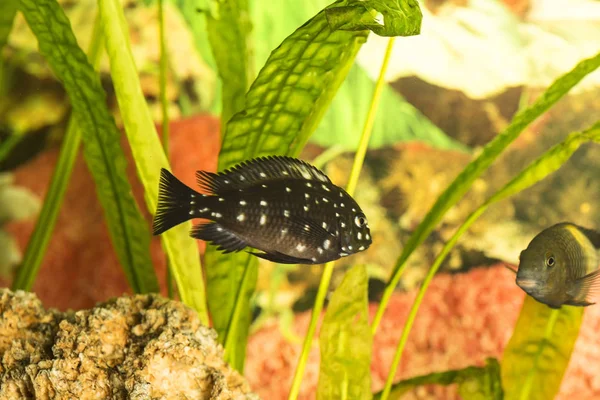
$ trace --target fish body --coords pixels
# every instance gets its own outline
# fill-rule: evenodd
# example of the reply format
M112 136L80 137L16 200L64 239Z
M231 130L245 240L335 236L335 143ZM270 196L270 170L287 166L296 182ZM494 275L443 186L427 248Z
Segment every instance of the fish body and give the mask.
M519 266L515 283L527 293L540 302L546 304L552 308L559 308L563 305L586 306L593 304L592 299L600 286L600 232L584 228L568 222L563 222L548 228L538 234L521 253Z
M367 249L372 242L366 217L354 199L343 189L333 184L323 172L303 161L289 157L273 156L250 160L218 174L202 171L196 173L198 184L208 193L202 194L186 186L165 169L161 170L158 205L153 224L153 233L157 235L181 223L194 218L203 218L212 222L195 225L190 233L192 237L212 243L225 253L240 251L250 246L260 252L249 251L254 255L274 262L285 263L320 264Z

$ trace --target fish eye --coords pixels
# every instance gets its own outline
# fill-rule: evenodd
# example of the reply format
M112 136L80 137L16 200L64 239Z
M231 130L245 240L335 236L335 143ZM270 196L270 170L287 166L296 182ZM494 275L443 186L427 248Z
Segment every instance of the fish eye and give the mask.
M354 220L356 226L360 228L363 228L367 223L367 221L365 217L363 216L356 216Z
M555 265L556 261L554 256L552 255L550 255L546 257L546 266L551 267L553 267Z

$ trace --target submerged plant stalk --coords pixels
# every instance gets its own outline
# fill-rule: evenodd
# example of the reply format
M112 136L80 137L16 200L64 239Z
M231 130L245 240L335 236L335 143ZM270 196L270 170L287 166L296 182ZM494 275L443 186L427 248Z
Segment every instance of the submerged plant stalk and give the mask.
M355 156L353 165L346 190L352 196L355 190L366 153L380 98L385 82L385 76L391 55L395 38L391 37L388 41L388 43L378 79L374 90L372 100L362 132L359 144ZM324 302L330 282L335 262L330 262L325 264L323 273L318 290L311 316L310 323L303 344L302 350L298 364L296 368L288 399L292 400L297 399L299 392L302 379L316 327L318 319L322 311Z
M30 291L32 287L47 249L71 175L81 142L81 131L73 116L71 116L62 143L58 159L37 221L32 234L28 242L21 265L18 269L12 285L12 290L23 290ZM94 68L98 68L102 52L101 40L102 34L98 16L96 15L88 55L90 61Z

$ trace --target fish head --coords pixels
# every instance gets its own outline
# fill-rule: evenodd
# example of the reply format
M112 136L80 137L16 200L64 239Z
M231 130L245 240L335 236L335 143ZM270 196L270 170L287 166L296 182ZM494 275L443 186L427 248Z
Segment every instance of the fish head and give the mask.
M352 254L366 250L371 245L372 240L367 218L357 205L351 210L357 210L351 212L340 225L341 234L341 249L343 253Z
M528 294L540 301L547 304L555 304L557 298L562 298L565 292L566 278L566 264L567 258L564 250L561 246L561 241L552 235L545 231L541 231L530 243L526 249L522 251L519 258L520 260L516 278L516 284Z

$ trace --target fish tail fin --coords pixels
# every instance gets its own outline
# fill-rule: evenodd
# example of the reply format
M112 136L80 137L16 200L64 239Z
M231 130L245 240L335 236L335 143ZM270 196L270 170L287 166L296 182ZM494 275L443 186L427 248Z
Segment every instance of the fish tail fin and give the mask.
M180 224L193 218L190 212L194 203L195 198L201 197L201 195L180 181L166 169L162 168L161 170L159 187L158 204L153 223L153 235L158 235Z

